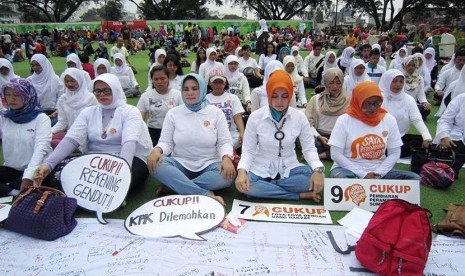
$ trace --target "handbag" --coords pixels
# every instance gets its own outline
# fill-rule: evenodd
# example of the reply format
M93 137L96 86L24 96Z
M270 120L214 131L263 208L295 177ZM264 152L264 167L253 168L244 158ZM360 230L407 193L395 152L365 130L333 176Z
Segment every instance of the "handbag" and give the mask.
M77 200L66 196L63 192L49 187L42 187L31 187L19 194L13 203L7 219L4 224L4 228L25 235L35 238L50 241L55 240L70 233L74 229L77 224L74 214L77 207Z
M439 150L438 148L434 147L425 148L411 147L412 156L411 161L411 171L419 174L423 165L430 161L434 161L443 163L448 165L452 167L455 162L456 157L455 153L452 149L446 150Z
M446 217L442 221L437 224L433 225L433 231L437 233L449 236L460 236L465 237L465 205L455 204L450 204L447 211Z
M437 189L442 189L447 188L452 185L455 179L455 172L452 167L444 163L434 161L430 161L422 166L420 173L420 184Z

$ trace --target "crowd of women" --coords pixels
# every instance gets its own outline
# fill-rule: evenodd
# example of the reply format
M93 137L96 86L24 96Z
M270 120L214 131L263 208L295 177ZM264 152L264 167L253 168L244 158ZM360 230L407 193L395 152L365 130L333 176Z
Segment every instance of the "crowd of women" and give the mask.
M94 63L95 79L91 79L76 55L67 57L67 69L58 77L46 56L37 53L31 59L32 76L19 79L9 61L0 59L0 80L3 109L0 118L0 126L4 163L0 168L0 195L14 194L31 185L48 185L60 188L59 173L69 161L83 153L107 153L119 156L129 164L132 174L131 191L145 184L150 174L161 184L158 193L196 194L209 196L224 204L223 198L214 192L234 185L239 192L250 197L296 200L310 199L319 203L324 185L325 168L321 160L334 160L328 175L334 178L420 179L416 173L394 169L400 157L409 156L411 147L430 147L433 142L443 149L453 148L460 153L465 152L465 108L463 99L465 90L465 52L459 48L448 68L443 68L436 82L431 73L436 65L434 48L410 51L402 47L386 69L377 44L372 45L366 55L356 58L354 48L348 46L339 58L332 50L323 55L317 52L321 45L316 44L308 60L300 56L298 47L289 47L283 43L267 43L258 62L250 56L250 47L242 47L242 53L230 54L215 48L199 48L189 74L183 75L178 54L160 49L156 51L148 73L149 84L135 107L126 103L126 95L134 95L138 85L124 55L115 53L112 62L100 58ZM431 108L426 96L433 90L444 107L439 120L435 140L424 123ZM308 84L318 88L317 93L307 100L305 89ZM299 161L296 145L300 148L305 164ZM408 133L411 126L416 128L418 135Z

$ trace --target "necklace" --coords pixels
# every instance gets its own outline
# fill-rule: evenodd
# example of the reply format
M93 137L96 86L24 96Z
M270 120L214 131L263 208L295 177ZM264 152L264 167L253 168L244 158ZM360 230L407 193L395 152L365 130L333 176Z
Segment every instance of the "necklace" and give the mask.
M275 121L272 121L276 129L276 131L274 135L274 138L279 141L279 149L278 156L281 157L281 150L283 149L282 145L282 141L285 137L285 133L282 130L283 127L286 121L286 118L284 118L282 123L278 128L278 126Z
M105 129L103 125L104 125L104 116L102 113L102 132L100 136L102 139L106 139L107 137L107 129ZM113 116L110 116L110 120L114 119L113 118ZM111 121L109 123L108 121L107 127L109 126Z

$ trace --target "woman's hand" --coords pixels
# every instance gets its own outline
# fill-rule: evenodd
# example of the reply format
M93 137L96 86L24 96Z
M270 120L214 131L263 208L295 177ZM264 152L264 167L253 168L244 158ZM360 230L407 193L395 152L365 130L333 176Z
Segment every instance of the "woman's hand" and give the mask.
M425 110L430 110L431 108L431 104L428 102L423 102L422 105Z
M42 186L41 185L43 181L50 173L50 169L47 164L42 164L34 171L33 180L33 186L36 187Z
M250 189L250 182L247 173L244 169L239 169L238 171L238 175L235 182L236 188L239 192L244 193L248 192Z
M323 146L327 146L329 141L329 139L321 135L320 134L317 138L317 139Z
M429 148L431 146L432 142L431 140L424 140L422 143L422 148Z
M456 147L456 144L449 138L451 137L445 137L440 140L440 146L439 144L440 149L444 149L442 150L448 149L452 147Z
M58 115L58 111L55 111L49 115L49 118L53 119L57 117Z
M372 172L371 172L367 174L366 175L364 178L365 179L379 179L380 177L380 175L376 173Z
M153 149L148 157L147 162L148 168L150 173L156 173L156 166L162 163L163 159L163 154L161 148L156 147L156 148Z
M23 179L21 183L20 190L21 191L28 189L29 187L33 185L33 181L29 179Z
M320 172L314 171L311 177L310 190L311 191L316 194L320 193L323 190L324 186L324 173Z
M219 171L220 175L223 171L224 173L224 178L228 180L232 180L234 177L235 173L235 169L231 159L227 156L224 156L220 166L219 169Z

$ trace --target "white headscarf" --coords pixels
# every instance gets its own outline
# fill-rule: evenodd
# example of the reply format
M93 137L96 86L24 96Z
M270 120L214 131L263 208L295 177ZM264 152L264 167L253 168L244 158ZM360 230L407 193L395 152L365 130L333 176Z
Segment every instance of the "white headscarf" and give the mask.
M76 64L76 68L82 70L83 68L80 60L77 54L73 53L69 54L66 58L66 62L67 64L70 60L71 61Z
M426 59L423 54L419 53L415 53L413 56L417 58L422 60L422 64L418 69L418 71L420 75L423 79L425 84L425 87L429 87L431 82L431 74L429 70L426 65Z
M97 102L95 97L88 89L85 78L84 71L80 70L76 68L67 68L62 75L64 79L67 75L73 78L77 82L79 86L76 91L72 91L65 87L65 94L62 96L65 103L74 109L80 109L87 106L92 106Z
M97 58L99 59L95 60L94 65L93 63L95 73L95 77L99 76L100 75L96 72L98 71L97 68L101 65L103 64L106 68L107 73L111 73L111 67L110 63L107 59L103 58Z
M324 63L323 72L330 68L337 68L337 64L336 59L337 56L335 52L333 51L328 51L325 55L324 59ZM330 63L328 62L329 58L332 54L334 57L335 58L333 63Z
M1 87L5 84L10 82L10 80L15 78L19 78L19 76L15 75L13 66L12 65L8 60L4 58L0 58L0 68L5 67L9 69L9 71L8 75L4 76L3 74L0 74L0 87Z
M235 54L234 55L238 57L241 57L239 55L239 51L243 48L239 46L235 49Z
M403 89L399 92L398 93L392 92L391 88L390 87L392 82L396 77L401 76L405 79L405 77L404 73L397 69L389 69L384 73L380 79L379 86L382 93L386 101L394 101L403 104L403 100L407 95ZM391 110L389 110L389 113L391 113Z
M343 52L340 58L341 62L340 63L341 65L347 68L350 66L354 59L354 57L352 56L355 52L355 50L354 48L349 46L343 50Z
M423 54L425 57L425 62L424 64L428 69L430 73L436 65L437 63L435 59L435 49L432 47L428 47L430 48L425 49L423 53ZM426 59L426 54L430 54L433 56L429 59Z
M269 62L268 63L265 68L264 73L264 77L262 86L258 87L255 91L260 95L266 96L267 94L266 89L266 85L272 73L277 70L283 70L285 71L284 65L279 61L277 60L273 60Z
M155 58L154 65L151 66L153 67L155 65L162 65L164 64L159 64L158 61L158 57L161 55L165 55L165 58L167 54L165 50L160 48L155 51L154 58Z
M355 59L351 64L349 69L349 73L344 79L344 85L348 94L348 95L352 96L352 91L357 84L364 81L371 81L371 78L367 75L366 65L364 61L360 59ZM355 68L360 65L364 65L365 69L364 73L360 76L356 76L355 72Z
M402 65L406 57L407 59L408 55L408 50L406 46L404 45L403 47L399 49L396 53L395 59L393 60L392 61L390 65L390 69L401 69L402 67ZM405 56L403 57L401 57L399 53L400 53L401 50L404 50L405 52Z
M452 98L456 97L457 95L465 93L465 66L463 67L462 68L459 77L456 82L455 86L454 91L450 92L452 93Z
M211 66L214 66L216 61L215 60L213 61L209 59L209 57L213 52L217 53L216 49L211 47L206 49L206 60L205 62Z
M127 69L126 60L123 54L119 53L116 53L113 57L114 62L114 66L111 69L111 73L116 74L123 74L125 73ZM118 59L122 61L122 65L121 66L117 66L115 62Z
M239 63L238 58L236 55L228 55L225 60L224 65L224 71L229 84L230 85L232 85L236 83L240 80L243 75L243 73L239 72L239 68L235 69L237 70L233 72L230 71L228 66L229 64L230 63L235 62Z
M288 63L290 63L294 64L294 70L290 73L288 73L294 85L303 79L303 77L299 75L298 74L297 70L297 66L295 58L291 55L287 55L283 60L283 61L284 69ZM284 70L287 72L285 68Z
M36 90L38 95L42 95L52 91L53 87L58 84L53 81L60 78L56 75L52 65L46 56L42 54L34 54L31 59L31 63L35 60L42 68L42 72L39 74L34 73L28 78L31 82Z
M100 75L94 79L94 88L97 81L102 81L106 83L111 89L112 90L113 100L111 104L107 105L101 105L99 102L98 105L103 109L113 109L126 104L126 98L122 87L120 82L116 76L112 74L107 73Z

